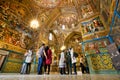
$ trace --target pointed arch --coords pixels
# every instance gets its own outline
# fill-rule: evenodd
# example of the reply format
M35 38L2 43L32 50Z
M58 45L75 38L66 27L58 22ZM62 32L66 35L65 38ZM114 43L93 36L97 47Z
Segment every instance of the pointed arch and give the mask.
M78 36L81 40L80 41L82 42L82 36L81 32L74 31L70 33L66 38L64 42L65 45L67 46L69 42L73 37Z

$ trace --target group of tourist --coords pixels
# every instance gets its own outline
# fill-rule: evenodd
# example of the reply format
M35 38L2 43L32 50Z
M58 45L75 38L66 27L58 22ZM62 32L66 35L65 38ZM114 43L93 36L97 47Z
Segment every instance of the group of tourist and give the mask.
M50 65L52 62L52 53L51 49L47 46L45 48L45 44L42 44L42 45L38 51L37 50L38 62L38 71L37 69L38 74L42 74L42 68L44 65L44 73L47 74L51 73L50 72ZM48 72L46 73L46 69L48 68Z
M74 74L77 74L76 67L76 63L77 61L75 56L74 55L73 49L71 47L70 49L64 50L60 53L59 58L59 62L60 74L66 74L66 70L65 69L67 69L67 74L72 74L72 66L74 69ZM67 67L68 68L66 68L66 67Z
M76 75L77 75L77 71L76 66L77 61L75 53L73 50L73 48L68 48L70 49L62 50L62 51L59 55L59 65L58 63L60 73L61 75L68 74L72 74L72 68L73 68L74 72L73 74ZM50 74L50 66L52 62L52 52L50 48L48 47L50 46L45 46L45 44L42 44L42 45L38 50L36 53L36 55L38 58L38 64L37 71L38 75L40 75L44 73L45 74ZM29 50L27 50L24 56L25 56L24 62L21 69L21 74L28 74L30 73L31 65L33 58L32 54L33 55L32 49ZM82 73L84 73L86 70L86 73L89 73L88 67L85 67L84 63L85 61L83 60L86 60L82 58L84 57L80 57L80 65Z
M43 73L42 69L43 71L43 66L44 68L44 74L49 74L50 72L50 65L52 62L52 52L50 48L48 47L50 46L45 46L45 44L42 44L42 45L38 50L36 53L36 55L38 58L38 70L37 68L38 75L41 75ZM20 73L23 74L29 74L30 73L31 65L33 58L32 54L33 56L32 50L27 50L24 56L25 56L24 62L22 66L21 71Z
M59 58L59 63L60 73L61 75L66 74L72 74L72 69L73 67L74 73L73 74L76 75L77 74L77 70L76 67L77 69L76 65L77 61L76 57L78 57L78 53L77 55L73 50L73 48L69 48L69 49L64 50L60 53ZM80 62L79 66L83 74L85 73L89 73L89 70L86 58L82 56L80 56Z

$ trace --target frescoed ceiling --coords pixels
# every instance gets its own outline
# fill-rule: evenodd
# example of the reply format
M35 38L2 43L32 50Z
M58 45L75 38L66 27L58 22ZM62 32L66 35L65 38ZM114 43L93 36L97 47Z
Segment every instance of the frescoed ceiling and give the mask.
M34 46L37 47L43 42L47 44L49 43L49 38L48 40L49 34L51 31L55 38L55 42L57 45L61 46L67 42L68 43L76 41L77 42L81 42L82 40L82 38L80 26L80 22L86 19L88 19L92 16L97 14L99 11L100 7L96 7L96 4L94 3L98 2L98 6L100 6L100 0L0 0L0 22L1 26L10 25L7 27L17 30L21 33L23 33L30 36L29 37L33 40L31 41L34 42ZM30 27L30 23L33 19L37 19L39 23L39 27L36 29L34 29ZM110 2L108 6L110 7L110 6L112 2ZM71 35L73 35L72 37L68 37ZM104 1L108 1L110 0L106 0Z

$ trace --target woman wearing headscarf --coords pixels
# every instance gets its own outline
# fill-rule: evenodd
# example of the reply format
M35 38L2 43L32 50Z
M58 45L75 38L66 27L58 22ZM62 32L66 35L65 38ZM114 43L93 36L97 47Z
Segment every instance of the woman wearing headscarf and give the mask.
M64 50L60 53L59 58L59 65L60 73L61 75L65 74L65 57Z

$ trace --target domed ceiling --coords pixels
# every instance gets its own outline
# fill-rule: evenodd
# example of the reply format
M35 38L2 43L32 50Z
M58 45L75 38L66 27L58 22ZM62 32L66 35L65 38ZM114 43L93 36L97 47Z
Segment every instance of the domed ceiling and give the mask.
M58 46L61 46L66 43L66 39L71 39L71 41L67 41L69 43L72 41L81 42L82 40L82 38L80 26L80 22L90 18L92 16L98 13L99 6L97 7L95 7L94 2L100 1L98 0L0 0L0 21L3 25L5 22L7 26L8 24L10 28L17 30L21 33L22 33L29 36L36 47L40 45L39 44L43 42L47 44L49 43L49 38L48 40L49 34L50 33L52 33L55 39L54 40L57 45L58 43ZM36 29L34 29L30 27L30 23L33 19L37 19L39 23L39 27ZM69 38L68 36L72 35L70 34L75 35L73 36ZM97 4L99 5L98 2ZM78 34L79 31L79 36ZM73 37L73 39L71 38ZM62 42L61 40L62 38ZM78 36L75 36L76 35Z

